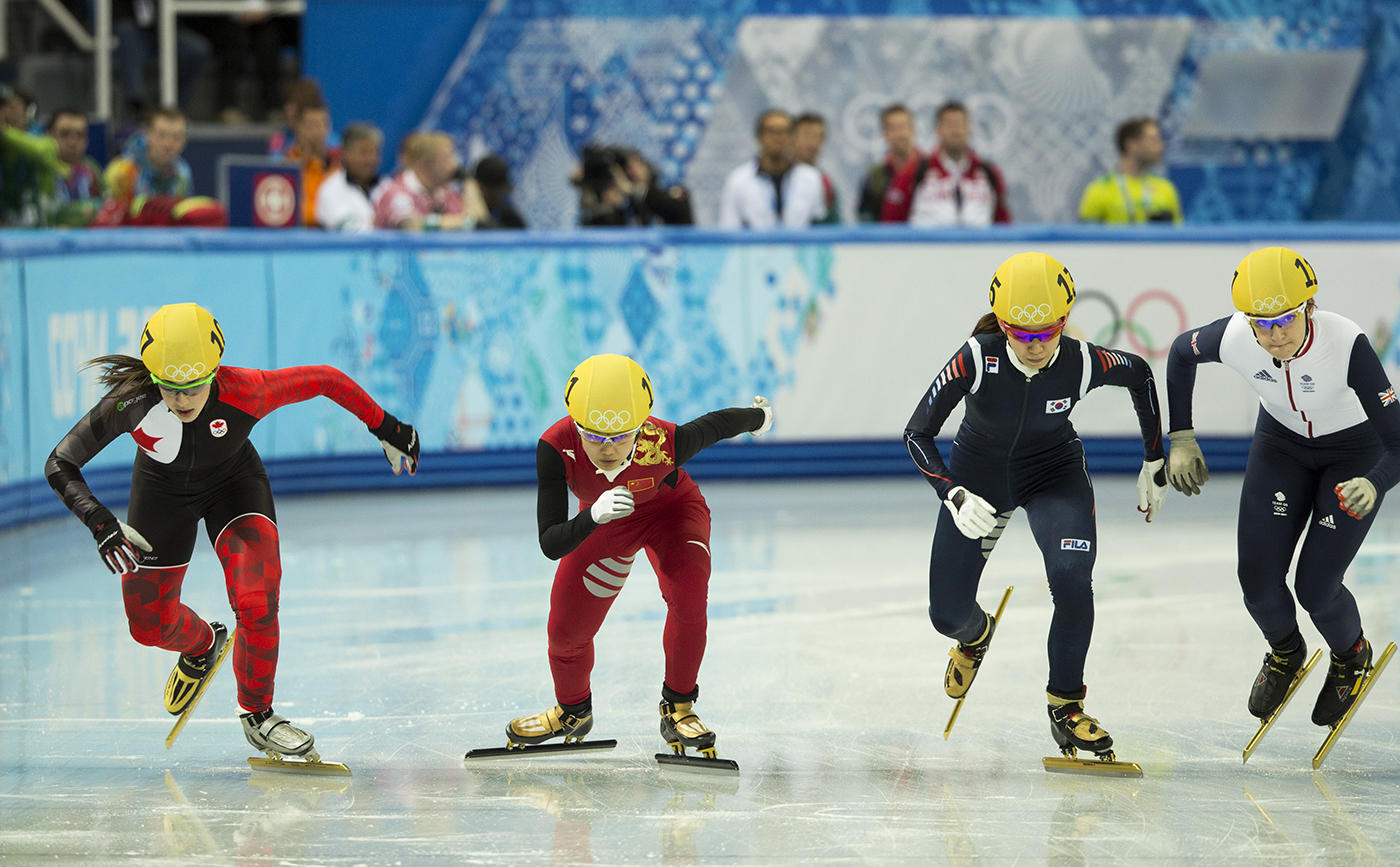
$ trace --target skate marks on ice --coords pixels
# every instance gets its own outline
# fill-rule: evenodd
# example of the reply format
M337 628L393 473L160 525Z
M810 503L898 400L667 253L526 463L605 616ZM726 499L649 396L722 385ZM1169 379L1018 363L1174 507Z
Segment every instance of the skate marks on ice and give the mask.
M1250 757L1260 742L1273 725L1312 669L1320 659L1323 651L1319 648L1315 650L1307 662L1291 681L1283 699L1273 713L1260 722L1258 730L1248 743L1243 752L1242 763L1247 763Z
M971 688L970 686L967 692L956 700L953 710L945 727L943 734L944 740L948 739L962 707L964 701ZM1008 585L992 618L999 628L1002 621L1002 615L1014 587Z
M1392 641L1386 647L1377 662L1365 676L1354 701L1337 723L1330 727L1331 730L1312 760L1312 769L1317 770L1326 758L1350 721L1369 693L1372 687L1396 651L1397 645Z
M204 694L215 679L225 659L229 654L235 643L238 630L236 629L226 637L223 647L220 650L212 665L213 670L204 679L199 685L193 697L189 703L179 715L165 741L165 749L170 749L201 700Z

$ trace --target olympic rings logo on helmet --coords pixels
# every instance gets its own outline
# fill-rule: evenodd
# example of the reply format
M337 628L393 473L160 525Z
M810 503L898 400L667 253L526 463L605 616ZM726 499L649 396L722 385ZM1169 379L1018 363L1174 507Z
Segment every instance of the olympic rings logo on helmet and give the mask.
M1037 305L1013 305L1008 309L1009 321L1021 324L1035 324L1047 321L1051 318L1053 310L1050 304L1044 303Z
M164 367L164 377L173 382L187 382L203 375L208 368L201 362L179 364L169 364Z
M595 410L590 412L588 417L590 425L594 430L603 431L610 431L624 428L631 420L631 413L625 410L617 411L610 410Z
M1262 313L1270 313L1283 307L1289 302L1285 295L1280 294L1272 297L1256 299L1252 301L1252 306L1255 311Z

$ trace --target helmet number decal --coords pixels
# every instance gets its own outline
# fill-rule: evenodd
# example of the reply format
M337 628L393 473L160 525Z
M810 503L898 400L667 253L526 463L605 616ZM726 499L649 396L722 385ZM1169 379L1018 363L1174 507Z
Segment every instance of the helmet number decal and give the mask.
M649 379L644 374L641 378L641 386L646 391L649 403L649 407L654 405L654 397Z
M140 350L143 353L155 341L148 327L143 331L143 338Z
M1075 297L1075 293L1073 288L1066 278L1067 268L1064 273L1057 275L1057 281L1058 285L1064 288L1066 292L1066 304L1072 304Z
M989 290L989 303L995 306L995 297L996 291L1002 285L998 277L994 275L991 282Z
M224 350L224 340L221 331L216 321L213 328L210 333L211 343L217 346L220 356Z
M1294 263L1295 267L1302 271L1305 277L1305 288L1312 288L1316 283L1315 272L1313 272L1310 265L1302 257L1297 257Z
M579 377L575 376L570 379L567 390L566 388L565 401L567 406L572 390L579 381Z

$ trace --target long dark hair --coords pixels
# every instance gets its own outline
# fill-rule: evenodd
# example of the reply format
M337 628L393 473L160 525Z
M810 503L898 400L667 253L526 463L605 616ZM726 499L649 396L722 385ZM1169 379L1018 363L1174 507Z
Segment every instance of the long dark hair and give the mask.
M982 334L1001 333L1001 327L995 312L988 312L981 317L976 323L970 336L976 336Z
M140 359L121 354L110 354L94 358L85 363L81 369L86 370L97 366L104 369L97 379L115 400L114 406L125 402L138 394L151 382L150 373Z

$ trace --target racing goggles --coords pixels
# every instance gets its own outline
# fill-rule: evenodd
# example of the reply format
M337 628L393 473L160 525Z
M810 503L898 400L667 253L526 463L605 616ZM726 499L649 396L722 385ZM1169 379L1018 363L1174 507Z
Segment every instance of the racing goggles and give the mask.
M1253 316L1246 313L1246 318L1255 329L1266 332L1275 327L1286 327L1290 325L1301 315L1306 302L1283 313L1271 318Z
M205 385L212 381L217 373L218 368L214 368L216 369L203 377L193 381L177 384L168 382L158 377L154 374L150 375L152 382L156 384L162 389L176 391L183 391L195 389Z
M619 444L628 441L640 428L635 429L611 436L607 436L591 432L576 423L575 426L582 439L588 442L596 444Z
M1046 329L1033 331L1016 327L1004 321L998 320L1008 337L1021 343L1044 342L1048 343L1062 332L1066 324L1066 318L1062 317L1058 322Z

